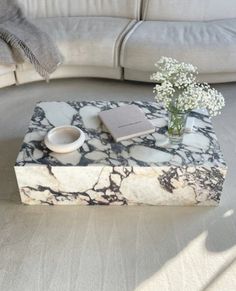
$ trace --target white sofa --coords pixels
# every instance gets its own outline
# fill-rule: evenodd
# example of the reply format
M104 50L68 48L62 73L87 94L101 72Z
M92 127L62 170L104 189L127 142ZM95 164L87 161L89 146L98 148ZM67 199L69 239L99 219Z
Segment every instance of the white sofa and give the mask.
M171 56L180 60L192 63L199 67L200 74L199 79L208 82L225 82L236 81L236 0L230 0L224 1L220 0L147 0L143 2L142 15L143 20L139 22L127 36L123 43L121 55L121 66L125 68L125 78L133 80L146 81L150 79L150 73L153 72L153 63L162 56Z
M23 5L26 15L38 26L43 30L47 31L55 41L64 58L64 62L50 78L83 77L96 77L120 79L143 81L150 81L150 75L155 69L154 64L162 55L174 57L180 60L190 62L198 66L200 71L199 80L209 82L227 82L236 81L236 4L234 0L110 0L17 0ZM25 63L15 66L6 66L0 65L0 86L7 86L16 83L22 84L42 79L35 71L31 64Z

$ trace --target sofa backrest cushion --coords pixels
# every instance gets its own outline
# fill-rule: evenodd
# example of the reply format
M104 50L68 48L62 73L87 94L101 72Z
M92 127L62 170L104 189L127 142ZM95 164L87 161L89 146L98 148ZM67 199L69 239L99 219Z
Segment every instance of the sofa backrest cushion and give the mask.
M17 0L22 5L27 16L32 18L47 17L75 16L102 16L119 17L135 19L139 19L141 11L141 0Z
M232 18L236 18L236 0L143 0L143 7L142 16L144 20L159 20L182 21L198 21L223 19Z

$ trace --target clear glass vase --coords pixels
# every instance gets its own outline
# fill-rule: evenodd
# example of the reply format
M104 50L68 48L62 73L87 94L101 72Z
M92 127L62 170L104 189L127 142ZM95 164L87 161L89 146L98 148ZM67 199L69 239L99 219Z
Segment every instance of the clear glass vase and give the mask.
M187 117L188 117L188 113L184 112L174 111L169 111L168 114L168 133L169 139L172 144L178 144L182 142L185 129L186 125Z

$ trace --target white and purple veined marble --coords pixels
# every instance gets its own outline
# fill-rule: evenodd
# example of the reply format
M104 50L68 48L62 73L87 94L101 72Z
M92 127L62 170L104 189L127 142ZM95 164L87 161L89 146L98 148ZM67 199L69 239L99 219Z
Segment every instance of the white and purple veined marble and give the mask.
M121 142L116 144L98 117L98 112L127 104L127 102L115 102L96 101L92 102L41 102L36 106L15 165L15 169L22 202L26 204L61 205L135 205L139 204L158 205L215 205L219 203L227 168L224 160L211 122L205 112L192 112L189 119L194 125L194 130L185 134L182 144L178 145L165 144L167 137L167 114L163 108L155 102L143 102L139 101L129 102L140 107L156 128L155 133ZM50 152L46 147L43 141L47 132L54 127L62 125L74 125L82 129L86 135L86 140L83 146L77 151L67 154L58 154Z

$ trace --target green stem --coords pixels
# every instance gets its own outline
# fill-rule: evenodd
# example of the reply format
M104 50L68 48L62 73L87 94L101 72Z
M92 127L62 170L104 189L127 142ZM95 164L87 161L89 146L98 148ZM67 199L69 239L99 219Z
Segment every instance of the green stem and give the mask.
M171 135L176 135L181 136L183 133L185 125L185 121L186 119L185 114L181 112L181 113L176 108L170 112L170 117L168 129L168 133Z

